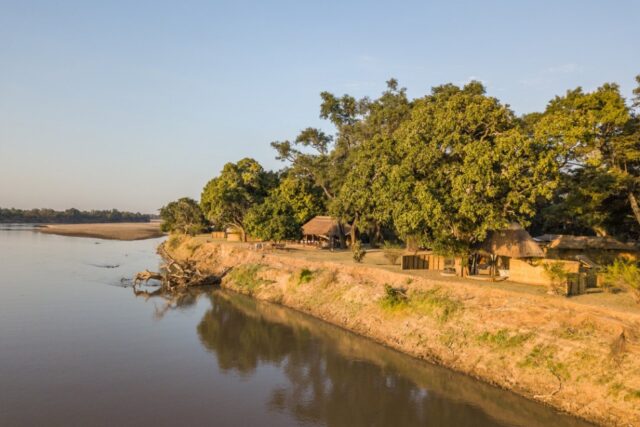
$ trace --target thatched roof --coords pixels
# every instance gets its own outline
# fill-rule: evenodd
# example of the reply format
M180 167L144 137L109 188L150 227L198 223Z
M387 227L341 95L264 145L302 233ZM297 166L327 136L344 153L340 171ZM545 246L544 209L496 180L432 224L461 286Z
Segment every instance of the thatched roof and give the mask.
M638 248L631 244L621 242L612 237L590 236L556 235L554 234L547 234L536 237L535 240L539 242L548 244L548 248L559 249L571 249L584 250L589 249L606 250L629 251L638 251Z
M544 253L537 243L533 239L526 230L516 223L512 223L508 229L490 232L484 242L479 245L479 251L499 256L504 256L512 258L533 258L544 257Z
M312 235L328 237L339 237L339 224L337 219L329 216L317 216L312 219L302 226L303 234L306 235ZM343 227L344 234L349 233L350 228L346 223Z

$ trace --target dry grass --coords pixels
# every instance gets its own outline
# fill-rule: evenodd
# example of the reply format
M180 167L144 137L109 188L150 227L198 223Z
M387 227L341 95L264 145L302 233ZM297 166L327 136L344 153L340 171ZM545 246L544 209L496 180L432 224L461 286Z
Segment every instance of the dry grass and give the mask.
M640 425L640 332L640 312L613 309L546 294L546 288L534 293L508 289L512 284L469 283L459 279L444 280L426 275L409 275L389 266L382 253L371 251L362 264L353 264L349 252L335 253L317 250L268 253L251 251L238 244L205 243L192 255L211 271L228 266L238 267L222 285L244 293L251 293L255 298L278 302L338 325L413 356L428 359L583 417L606 424ZM189 257L186 240L174 252ZM624 343L620 345L620 331L625 331ZM602 293L591 297L610 296Z

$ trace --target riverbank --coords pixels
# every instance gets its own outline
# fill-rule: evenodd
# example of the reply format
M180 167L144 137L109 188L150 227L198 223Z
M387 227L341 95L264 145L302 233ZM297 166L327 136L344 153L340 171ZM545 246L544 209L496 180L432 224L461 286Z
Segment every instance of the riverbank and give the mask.
M78 237L87 237L114 240L140 240L159 237L164 234L160 229L160 222L141 222L139 223L104 223L82 224L58 224L46 225L38 229L41 233Z
M582 418L606 425L626 426L640 424L640 311L619 310L576 303L562 297L525 293L453 281L440 281L369 266L340 264L332 261L312 260L290 255L285 251L264 253L250 250L248 246L210 241L200 238L172 238L165 245L170 254L180 260L196 260L199 270L212 274L234 267L221 284L225 288L300 310L413 356L433 362L501 387ZM405 289L406 298L385 290L385 285Z
M347 265L329 261L309 260L280 251L274 252L255 252L245 245L224 243L200 238L172 238L165 245L170 254L180 260L196 260L199 270L214 274L233 266L233 271L223 279L222 287L300 310L416 357L442 365L585 419L607 425L625 426L640 425L640 311L619 310L576 303L569 299L542 294L531 294L454 281L440 281L358 264ZM404 289L407 298L385 292L385 285Z

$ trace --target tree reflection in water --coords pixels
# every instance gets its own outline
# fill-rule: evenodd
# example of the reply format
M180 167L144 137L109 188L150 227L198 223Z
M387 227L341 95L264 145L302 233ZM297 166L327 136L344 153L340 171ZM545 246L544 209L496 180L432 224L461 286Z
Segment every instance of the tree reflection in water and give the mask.
M198 326L198 334L204 346L216 355L220 369L251 375L261 363L280 367L289 381L287 386L275 386L268 404L271 409L291 413L302 423L320 423L329 425L406 426L418 425L443 426L548 425L547 421L553 419L554 425L573 425L573 420L558 416L549 409L467 378L457 386L447 382L456 381L462 376L434 367L429 370L426 364L378 345L348 332L289 309L255 300L237 294L222 291L211 294L212 308L206 313ZM498 417L491 417L472 400L470 405L463 395L485 393L477 391L488 388L496 392L496 396L479 396L476 400L500 398L504 395L513 396L514 402L523 406L506 410L491 408L491 413L499 412ZM426 382L446 391L445 395L417 384L415 378L423 378ZM530 404L535 410L542 408L541 414L531 413ZM469 384L473 384L473 390L463 390Z
M274 380L269 400L265 402L271 410L290 414L301 424L392 426L426 425L431 426L584 426L589 425L574 418L558 414L549 408L451 371L425 363L379 345L341 329L293 310L219 289L192 288L188 292L170 295L154 292L137 295L146 298L161 299L164 304L156 308L156 315L161 317L169 310L186 308L195 304L201 295L210 298L211 306L197 326L197 332L203 347L215 354L220 371L238 373L249 378L260 366L268 365L280 369L289 383L285 385Z

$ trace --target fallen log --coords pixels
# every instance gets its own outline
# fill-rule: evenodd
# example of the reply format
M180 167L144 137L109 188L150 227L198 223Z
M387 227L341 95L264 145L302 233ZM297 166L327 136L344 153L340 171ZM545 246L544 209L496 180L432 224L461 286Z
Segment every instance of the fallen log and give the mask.
M222 279L232 268L227 268L219 274L207 274L202 272L196 267L196 263L190 260L179 262L169 255L165 249L162 243L158 248L158 252L166 262L162 267L160 272L154 272L147 270L137 273L133 281L134 292L141 292L135 287L143 282L147 284L149 280L157 280L161 282L161 287L162 291L172 291L181 290L195 286L214 285L219 284Z

